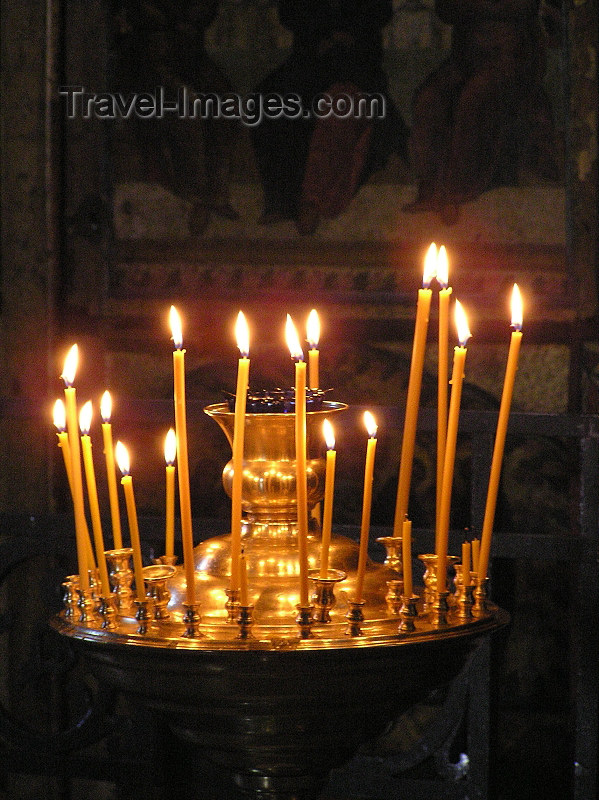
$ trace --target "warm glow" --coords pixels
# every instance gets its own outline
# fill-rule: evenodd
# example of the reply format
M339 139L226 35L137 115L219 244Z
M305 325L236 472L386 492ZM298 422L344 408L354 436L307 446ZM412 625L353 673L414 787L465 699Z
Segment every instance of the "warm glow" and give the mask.
M171 333L175 348L178 350L182 349L183 344L182 325L180 315L174 306L171 306L169 319L170 321Z
M517 284L515 283L513 287L511 302L511 312L512 316L511 325L517 330L521 330L523 321L523 310L521 293Z
M87 401L80 410L79 417L79 425L82 435L88 435L91 427L92 415L92 401Z
M455 322L458 336L458 340L461 346L465 347L471 335L468 324L467 318L462 305L457 299L455 305Z
M428 288L431 282L435 276L437 271L437 255L438 253L436 243L431 243L425 257L424 264L423 283L423 287Z
M445 247L443 244L439 249L437 257L436 268L436 277L438 282L442 288L447 288L449 280L448 275L449 266L447 252Z
M69 351L65 360L63 371L61 376L64 381L66 386L70 387L74 382L76 372L78 364L78 348L77 344L74 344Z
M333 428L329 420L325 419L323 423L323 432L326 444L328 450L335 450L335 440Z
M364 423L370 438L375 438L377 433L377 425L375 420L371 412L367 411L364 414Z
M164 453L166 464L170 466L174 465L176 457L176 451L177 447L176 442L176 435L174 429L170 428L165 438Z
M100 407L101 416L104 423L109 423L111 418L112 408L112 401L110 393L107 389L103 394L101 398Z
M53 422L55 426L59 432L64 432L66 429L66 412L65 408L64 403L61 399L57 399L54 405L53 410Z
M240 311L237 318L235 330L237 344L241 357L245 358L249 358L249 330L246 319L242 311Z
M287 314L286 323L286 342L292 358L298 361L303 361L303 352L295 326L289 314Z
M124 444L120 441L117 441L115 448L115 455L119 469L123 475L128 475L130 470L130 460L128 451Z
M311 349L315 349L318 347L320 336L320 323L318 314L316 310L312 309L308 316L307 325L307 340Z

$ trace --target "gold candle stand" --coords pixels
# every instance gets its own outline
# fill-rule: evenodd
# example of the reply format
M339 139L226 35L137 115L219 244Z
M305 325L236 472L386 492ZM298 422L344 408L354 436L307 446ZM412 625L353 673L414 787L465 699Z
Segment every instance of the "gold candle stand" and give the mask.
M330 610L335 606L336 600L334 592L336 584L346 579L346 573L340 570L328 569L326 578L321 578L319 570L310 570L308 576L313 585L311 598L314 608L313 618L316 623L323 624L327 624L331 622Z

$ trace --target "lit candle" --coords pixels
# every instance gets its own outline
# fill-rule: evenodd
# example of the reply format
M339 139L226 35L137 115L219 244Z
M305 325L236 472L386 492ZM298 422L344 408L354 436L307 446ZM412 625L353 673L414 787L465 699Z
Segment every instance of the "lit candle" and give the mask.
M242 524L242 492L245 420L247 392L249 377L250 360L249 355L249 330L244 314L240 311L237 318L236 327L236 334L237 346L240 352L238 367L235 406L233 446L233 471L232 494L231 527L231 590L240 589L241 530Z
M403 522L408 512L408 507L417 423L430 308L432 292L428 286L435 274L437 249L433 242L427 252L424 265L423 288L419 290L418 296L413 345L406 404L399 473L393 535L400 538Z
M480 550L480 539L476 538L472 540L472 546L471 550L472 556L472 570L476 573L478 573L479 558Z
M436 552L437 556L437 588L440 593L446 591L447 581L447 558L450 514L451 498L455 461L455 455L465 362L467 351L466 344L471 335L468 326L467 320L461 305L456 299L455 310L455 317L460 345L454 348L454 357L451 384L452 385L446 439L440 511Z
M130 535L131 546L133 551L133 561L137 600L141 601L145 600L145 589L139 530L132 478L130 474L130 461L127 449L122 442L117 441L115 451L117 463L122 474L121 483L124 491Z
M106 468L113 539L114 549L121 549L123 545L118 498L111 420L112 406L112 399L110 393L107 389L101 397L100 408L102 420L102 430Z
M73 502L74 502L72 472L71 450L69 444L68 435L66 431L66 412L64 402L59 398L55 403L53 411L53 422L57 429L58 444L62 452L65 469ZM85 547L90 568L95 569L96 565L94 557L86 519L84 517L85 537Z
M518 285L514 284L511 304L513 333L512 332L496 432L481 539L478 567L478 582L481 586L486 579L488 570L491 542L505 441L521 342L522 334L522 300Z
M295 327L290 316L287 314L286 329L286 340L291 356L295 361L295 424L296 470L297 514L298 541L300 576L300 606L307 607L309 597L307 539L308 523L307 500L306 430L306 364L303 359L303 353Z
M180 510L184 565L186 580L186 602L191 605L195 603L195 573L189 475L186 422L185 373L185 366L181 320L176 308L171 305L170 314L170 322L174 347L173 356L174 386L175 424L177 443L177 458Z
M438 529L438 523L441 495L448 407L448 339L449 317L449 303L452 290L448 285L448 260L445 246L441 246L438 253L436 278L440 286L439 297L438 367L437 440L436 504L436 513L437 519L436 532Z
M325 579L327 576L329 561L329 554L332 526L332 519L335 473L336 458L335 443L333 428L329 420L325 419L323 423L323 432L327 448L326 461L325 484L325 492L323 512L322 538L320 572L320 578Z
M86 551L86 535L87 527L85 518L81 464L77 413L76 392L73 385L78 362L78 348L75 343L71 348L66 358L62 375L65 385L64 389L68 438L71 456L71 471L75 524L77 556L81 590L89 591L88 557Z
M412 549L411 545L412 531L412 522L406 518L402 527L402 549L403 571L403 595L410 598L413 594L412 559Z
M356 580L356 589L355 602L360 603L363 599L363 588L367 558L369 537L372 495L373 474L377 439L377 425L371 413L367 410L364 414L364 420L369 436L366 455L363 499L358 566Z
M462 580L465 587L471 586L471 578L470 574L471 570L471 544L468 540L462 543Z
M175 501L175 468L174 464L176 459L176 436L175 431L171 428L165 437L164 454L166 465L166 496L165 511L166 515L165 532L165 555L169 558L174 557L174 535Z
M318 347L320 335L320 323L317 311L313 308L308 316L307 325L307 340L309 347L308 355L309 371L309 385L310 389L319 389L319 352Z
M242 549L240 559L240 606L248 606L248 587L247 568L247 564L244 551Z
M79 425L81 433L81 444L88 496L96 554L97 563L99 571L101 591L103 597L107 597L110 592L110 584L108 574L102 530L95 474L92 455L92 446L89 434L92 417L92 404L90 400L82 406L79 416Z

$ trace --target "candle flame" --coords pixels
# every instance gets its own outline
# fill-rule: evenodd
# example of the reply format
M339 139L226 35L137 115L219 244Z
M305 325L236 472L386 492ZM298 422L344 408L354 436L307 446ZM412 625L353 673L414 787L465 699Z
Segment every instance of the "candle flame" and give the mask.
M249 358L249 330L246 319L242 311L239 312L236 323L235 329L237 344L241 357L245 358Z
M93 409L91 399L84 404L80 410L79 417L79 424L80 430L82 435L88 435L91 427L92 415Z
M461 303L456 298L455 307L455 322L458 336L458 340L461 346L465 347L468 341L471 336L466 315Z
M439 249L437 257L436 268L436 277L438 282L442 288L447 288L448 284L448 272L449 268L447 252L445 247L443 244Z
M130 469L130 460L128 451L125 445L119 440L115 446L115 457L120 470L123 475L129 475Z
M375 420L373 416L370 411L365 411L363 419L369 436L371 438L375 438L377 434L378 427Z
M333 427L329 420L325 419L323 423L323 432L326 444L328 450L335 450L335 440Z
M517 283L515 283L513 287L511 302L511 313L512 315L511 324L514 329L519 331L522 329L523 317L523 310L522 297Z
M307 340L311 349L317 349L320 337L320 321L316 309L312 309L308 315L307 326Z
M167 466L173 466L176 458L177 446L175 430L170 428L165 438L164 451L164 455Z
M303 352L295 326L289 314L287 314L286 323L286 341L292 358L297 361L304 361Z
M62 433L66 430L66 412L65 408L64 403L61 399L57 399L54 405L53 410L53 422L58 431Z
M176 350L182 350L183 344L182 325L180 316L177 310L174 306L171 306L169 318L171 330L171 334L174 344Z
M112 400L110 392L107 390L105 390L101 397L100 406L100 411L102 419L104 423L110 423L112 410Z
M423 288L428 288L433 278L435 277L437 269L437 245L433 242L429 247L425 257L424 263L423 284Z
M78 348L77 344L74 344L69 351L65 359L63 371L61 377L67 387L71 387L74 381L78 363Z

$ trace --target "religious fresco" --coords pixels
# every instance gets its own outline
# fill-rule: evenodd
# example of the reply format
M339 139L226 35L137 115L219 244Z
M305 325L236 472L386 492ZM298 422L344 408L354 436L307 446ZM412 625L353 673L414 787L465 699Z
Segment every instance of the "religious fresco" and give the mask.
M117 66L114 87L132 91L165 84L175 93L186 85L191 93L231 94L243 98L294 92L307 104L316 93L379 93L387 100L384 120L361 120L249 119L241 120L203 119L122 120L114 125L115 227L118 240L221 238L286 241L304 237L342 241L424 241L444 232L450 240L563 247L565 239L563 117L564 111L560 9L548 3L506 3L504 9L473 13L469 3L419 2L335 3L222 0L184 5L165 13L157 3L122 3L117 12L118 30L113 44Z

